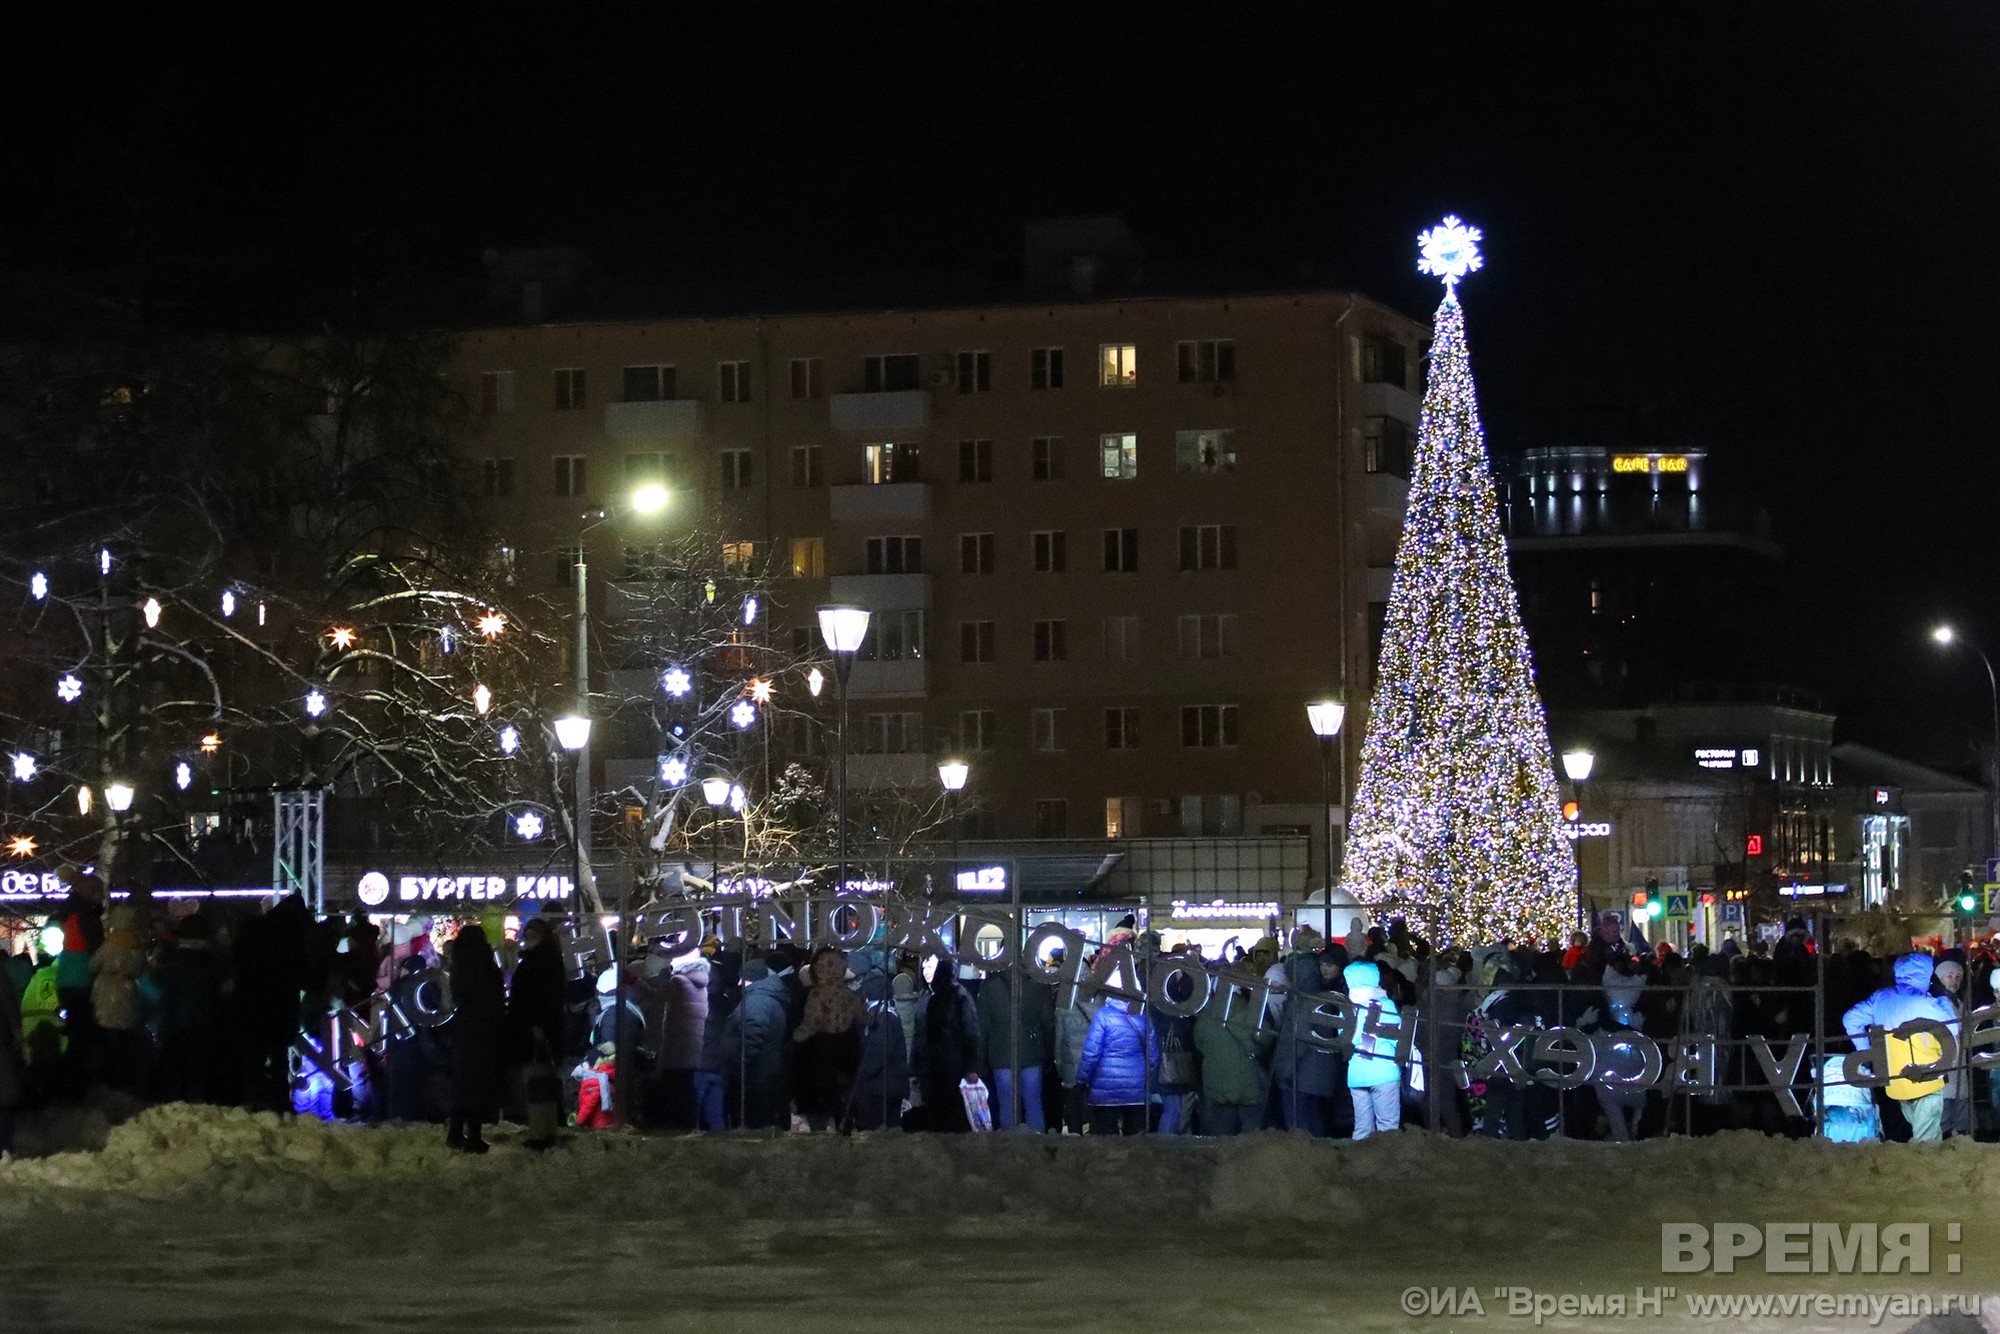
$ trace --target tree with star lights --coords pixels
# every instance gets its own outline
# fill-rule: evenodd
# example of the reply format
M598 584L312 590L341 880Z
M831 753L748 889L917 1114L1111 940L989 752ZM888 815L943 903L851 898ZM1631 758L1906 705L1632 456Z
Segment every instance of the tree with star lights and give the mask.
M1343 887L1362 901L1408 903L1412 918L1434 918L1450 942L1557 937L1572 918L1576 879L1572 849L1563 837L1553 755L1502 539L1456 283L1481 265L1478 231L1451 218L1422 236L1421 271L1443 278L1407 512L1399 547L1352 816Z

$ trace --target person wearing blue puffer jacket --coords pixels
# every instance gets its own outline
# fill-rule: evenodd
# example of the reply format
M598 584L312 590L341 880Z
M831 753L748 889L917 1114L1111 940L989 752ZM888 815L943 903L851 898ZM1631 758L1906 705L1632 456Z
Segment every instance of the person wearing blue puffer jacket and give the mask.
M1145 1014L1131 1014L1126 1003L1107 999L1092 1019L1078 1069L1078 1083L1088 1087L1091 1134L1144 1134L1147 1120L1148 1070L1158 1061L1158 1035Z
M1959 1030L1957 1009L1948 1000L1930 993L1934 965L1930 955L1912 952L1898 957L1893 964L1893 984L1877 990L1843 1015L1843 1028L1860 1049L1867 1048L1866 1029L1872 1025L1891 1032L1901 1025L1919 1017L1944 1024L1957 1039ZM1900 1103L1911 1128L1911 1142L1941 1141L1945 1081L1943 1076L1913 1079L1904 1072L1912 1066L1926 1065L1940 1058L1943 1049L1934 1034L1920 1034L1913 1038L1886 1037L1887 1052L1882 1055L1881 1073L1891 1076L1884 1093Z
M1393 1041L1369 1034L1366 1014L1357 1025L1354 1047L1347 1064L1347 1080L1354 1111L1353 1139L1358 1141L1376 1133L1392 1133L1400 1130L1401 1102L1401 1069L1393 1058ZM1400 1010L1382 988L1380 967L1374 962L1357 961L1347 964L1342 974L1347 986L1347 992L1357 1011L1376 1010L1375 1027L1388 1029L1400 1023Z

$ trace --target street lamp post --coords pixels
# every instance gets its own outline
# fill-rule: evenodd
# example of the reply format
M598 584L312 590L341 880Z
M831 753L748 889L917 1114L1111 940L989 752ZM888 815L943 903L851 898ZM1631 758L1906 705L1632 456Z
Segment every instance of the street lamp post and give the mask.
M1990 831L1989 856L2000 856L2000 680L1991 659L1979 645L1961 636L1948 624L1941 624L1932 631L1933 642L1945 647L1962 645L1978 657L1988 677L1992 717L1992 739L1993 745L1991 779L1989 787L1989 813Z
M1586 747L1577 746L1563 752L1561 760L1565 773L1574 786L1579 808L1579 822L1585 813L1582 809L1584 786L1594 766L1595 753ZM1588 914L1583 883L1581 838L1573 840L1578 879L1577 884L1577 916L1580 929L1589 930Z
M867 633L871 612L866 608L848 605L819 606L817 613L824 642L834 661L840 715L836 805L838 852L838 877L834 891L837 896L845 892L848 875L847 761L848 757L848 684L852 666Z
M1323 886L1325 943L1330 944L1333 938L1333 894L1334 872L1333 855L1332 766L1335 743L1343 723L1346 707L1343 702L1332 698L1307 704L1308 721L1320 744L1322 767ZM1341 751L1343 800L1345 800L1345 751Z

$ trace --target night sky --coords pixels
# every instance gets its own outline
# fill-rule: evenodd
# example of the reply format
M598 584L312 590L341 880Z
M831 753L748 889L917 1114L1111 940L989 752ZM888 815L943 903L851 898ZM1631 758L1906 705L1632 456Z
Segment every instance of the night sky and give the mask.
M1938 655L1923 630L1945 612L2000 651L1995 495L1993 276L1983 231L2000 217L2000 10L1983 4L1799 5L1347 5L719 5L705 18L682 6L456 6L60 7L11 18L0 101L12 188L0 216L0 292L42 289L17 275L58 275L86 291L156 303L154 317L216 327L307 326L328 318L423 318L475 282L486 246L570 244L588 251L611 283L668 292L740 279L760 292L819 291L829 278L898 270L981 272L1017 247L1023 217L1115 212L1141 236L1155 274L1201 273L1259 286L1349 283L1412 312L1428 312L1436 287L1414 273L1414 233L1451 210L1486 229L1489 266L1466 289L1475 360L1496 449L1564 435L1581 411L1605 406L1711 449L1717 483L1770 510L1790 560L1796 680L1828 691L1850 736L1961 764L1984 716L1985 684L1971 660Z

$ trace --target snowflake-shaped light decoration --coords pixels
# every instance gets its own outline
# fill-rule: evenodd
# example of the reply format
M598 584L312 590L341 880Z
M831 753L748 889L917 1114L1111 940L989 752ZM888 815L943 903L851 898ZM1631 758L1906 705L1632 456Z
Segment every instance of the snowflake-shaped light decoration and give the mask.
M100 574L109 576L112 566L112 557L108 549L100 549L99 560Z
M191 767L186 761L181 761L175 766L174 777L177 788L183 791L187 790L193 781L193 772Z
M260 600L257 605L257 620L259 626L264 626L267 621L267 605Z
M449 655L454 651L456 644L456 637L453 628L449 626L445 626L440 630L439 641L441 653Z
M308 692L304 700L304 707L306 712L310 717L317 718L325 713L327 706L327 699L323 692L315 688Z
M506 725L500 731L498 737L498 745L503 754L512 756L517 750L519 745L519 732L513 725Z
M690 768L686 758L676 753L666 757L661 761L660 772L661 781L670 786L678 787L687 784Z
M1455 293L1455 283L1466 274L1484 267L1478 246L1483 236L1479 228L1466 226L1456 215L1446 215L1441 225L1426 230L1419 235L1420 255L1418 267L1420 272L1443 279L1448 297Z
M225 589L221 594L220 603L221 614L226 618L233 617L236 610L237 601L236 596L232 590Z
M767 679L757 678L750 682L748 688L751 699L759 705L769 704L772 700L774 689L773 682Z
M747 807L747 793L741 784L733 784L730 789L728 803L731 810L739 815L743 814Z
M759 599L753 595L745 598L742 615L744 625L749 626L755 623L759 610Z
M82 681L72 673L66 673L57 681L56 690L58 698L64 703L72 703L81 697L82 689Z
M483 682L476 685L472 693L472 700L479 715L483 716L489 711L492 701L492 691Z
M540 813L531 810L522 812L515 818L514 825L517 836L525 841L533 841L539 838L544 831L545 825Z
M671 697L678 699L687 695L692 689L691 675L682 667L672 667L664 672L662 678L663 689Z
M329 632L329 640L333 648L340 650L346 650L352 648L356 640L356 633L351 627L341 626L335 626Z
M488 610L477 621L479 632L488 640L493 640L503 633L507 624L507 617L498 611Z
M33 780L38 770L38 763L33 755L25 753L17 753L11 757L12 772L15 779L24 782Z
M45 600L49 590L49 583L46 575L42 572L36 571L31 576L29 583L30 595L36 600Z
M163 609L157 598L149 597L142 605L142 614L148 629L158 628Z
M91 815L94 804L94 793L88 785L81 785L77 791L76 798L79 814L85 816Z
M749 699L740 699L730 708L729 717L733 725L740 729L748 728L755 723L757 716L756 706Z
M28 858L36 855L37 847L37 842L32 836L22 835L15 835L8 840L8 851L11 856L22 858Z

